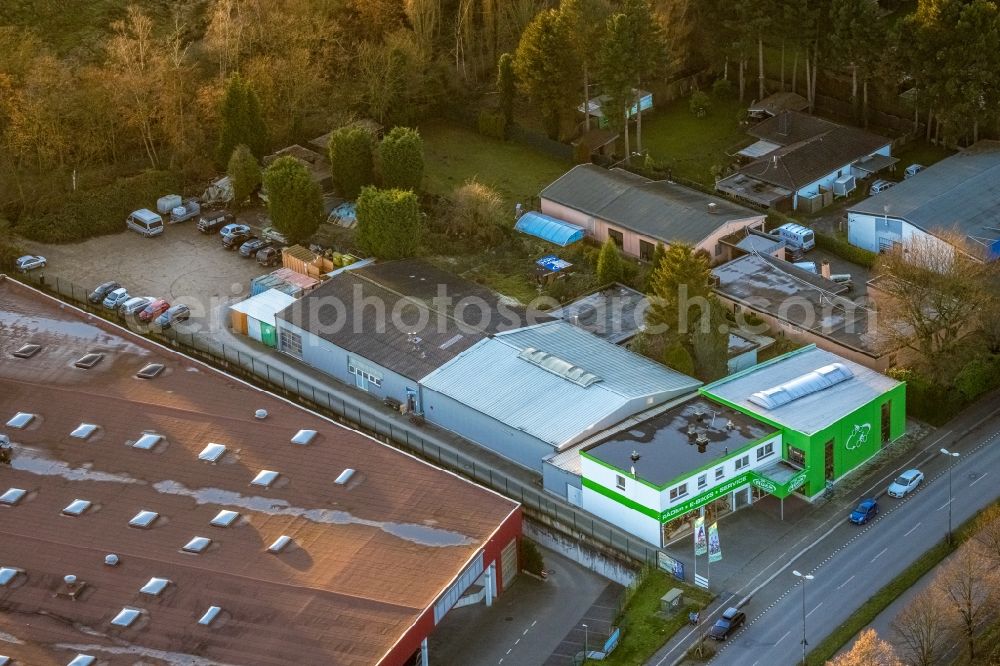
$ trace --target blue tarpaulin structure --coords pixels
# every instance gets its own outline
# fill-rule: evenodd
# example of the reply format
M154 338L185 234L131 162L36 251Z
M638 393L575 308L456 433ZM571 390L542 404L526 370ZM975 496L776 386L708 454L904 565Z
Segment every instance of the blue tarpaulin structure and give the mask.
M535 236L563 247L583 239L585 230L581 227L537 212L525 212L517 221L515 227L520 232Z
M537 260L536 259L536 264L547 271L554 273L563 270L572 266L572 264L554 255L547 255Z

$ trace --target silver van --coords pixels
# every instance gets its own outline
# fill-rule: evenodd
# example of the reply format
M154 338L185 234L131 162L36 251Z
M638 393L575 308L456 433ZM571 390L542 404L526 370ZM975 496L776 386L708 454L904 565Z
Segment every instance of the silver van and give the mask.
M808 251L815 247L815 237L812 230L804 226L791 222L780 226L771 233L777 235L786 242L786 246L794 250Z
M140 209L130 214L126 221L127 228L147 237L150 237L162 234L164 229L164 225L162 217L158 214L147 209Z

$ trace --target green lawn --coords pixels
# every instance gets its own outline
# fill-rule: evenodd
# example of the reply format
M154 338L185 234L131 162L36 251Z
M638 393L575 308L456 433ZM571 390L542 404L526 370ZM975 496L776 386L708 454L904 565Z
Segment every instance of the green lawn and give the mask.
M622 638L619 645L609 658L601 662L610 666L642 664L679 630L688 623L687 608L666 619L658 615L661 597L674 587L683 588L686 604L702 608L710 602L711 595L703 590L681 583L665 572L653 569L630 601L619 623L622 628Z
M500 141L483 136L470 129L442 121L423 123L419 128L425 144L425 189L432 194L447 196L458 186L473 178L498 190L509 203L512 216L514 204L518 202L527 203L547 185L570 168L571 164L518 143Z
M915 163L921 164L926 167L951 155L956 152L921 140L914 140L901 147L894 155L900 160L897 169L897 175L901 177L906 166Z
M689 111L689 99L685 97L658 108L643 120L643 147L654 159L669 166L675 175L710 186L714 185L714 178L711 170L713 166L724 166L733 160L727 155L737 144L750 140L744 128L739 125L738 118L740 113L745 110L746 104L734 98L720 100L713 98L713 108L707 116L699 118Z

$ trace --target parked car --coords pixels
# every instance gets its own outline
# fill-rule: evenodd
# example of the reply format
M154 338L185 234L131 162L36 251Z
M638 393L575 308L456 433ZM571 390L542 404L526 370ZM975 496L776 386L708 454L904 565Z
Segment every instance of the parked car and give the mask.
M155 300L153 297L133 297L124 302L119 308L119 312L122 316L127 317L134 316Z
M904 180L914 176L926 168L920 164L915 163L906 167L904 171Z
M139 311L137 317L139 321L146 322L150 322L167 310L171 305L164 299L155 299L146 306L146 307Z
M169 329L173 324L185 321L190 318L190 311L187 305L178 304L170 307L160 314L155 321L155 325L161 329Z
M261 233L261 237L280 245L286 246L290 244L289 238L273 227L265 227Z
M814 233L811 229L795 223L787 223L780 226L772 232L780 237L786 242L786 246L794 250L807 251L815 248L815 238Z
M874 195L884 191L892 187L896 183L882 179L878 179L872 183L869 189L869 195Z
M714 639L722 642L746 623L746 614L734 607L730 607L724 612L722 616L713 626L709 632L709 636Z
M904 472L888 487L887 492L891 497L902 498L915 489L924 480L924 474L916 469L911 469Z
M270 267L280 264L282 260L281 250L273 245L270 245L259 250L256 254L256 260L261 266Z
M196 199L192 198L186 200L180 205L173 208L170 213L170 223L178 223L191 219L200 215L201 209L200 202Z
M93 304L101 303L107 295L114 290L123 286L117 281L108 281L97 286L88 296L88 301Z
M217 232L225 226L234 224L235 217L226 210L216 210L218 211L203 212L197 224L197 229L202 233L208 234Z
M160 215L147 209L141 209L131 213L126 220L126 227L144 236L149 237L157 236L162 234L164 229L163 220Z
M124 287L120 287L107 293L103 301L103 305L106 309L115 310L130 299L131 297Z
M239 249L240 255L244 257L253 257L261 250L270 246L271 241L259 238L252 238L242 244Z
M238 233L243 233L250 234L250 228L248 225L236 223L229 223L222 227L219 232L222 237Z
M878 503L873 497L862 501L850 515L849 520L852 524L862 525L866 523L878 513Z
M256 238L248 232L239 232L223 236L223 246L228 250L235 250L248 241Z
M47 264L45 257L38 255L27 255L19 257L16 261L16 266L19 271L23 273L35 269L44 268Z

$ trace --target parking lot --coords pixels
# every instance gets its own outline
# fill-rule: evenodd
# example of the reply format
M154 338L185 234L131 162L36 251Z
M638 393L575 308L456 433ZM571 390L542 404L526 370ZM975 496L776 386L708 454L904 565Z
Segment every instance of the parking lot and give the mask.
M49 265L43 270L47 280L55 278L66 279L87 290L109 280L119 281L134 296L148 296L164 298L172 304L185 303L191 308L193 320L204 319L206 313L217 313L223 311L222 305L248 296L250 279L275 269L260 266L254 259L241 257L237 251L225 251L218 234L201 234L195 228L195 220L166 226L163 235L147 239L136 233L124 231L120 234L98 237L78 244L52 245L21 241L27 252L46 256ZM240 219L259 230L259 219Z

